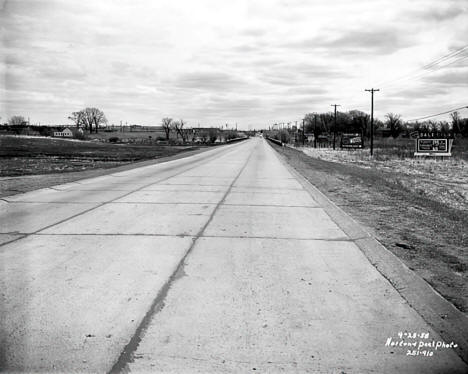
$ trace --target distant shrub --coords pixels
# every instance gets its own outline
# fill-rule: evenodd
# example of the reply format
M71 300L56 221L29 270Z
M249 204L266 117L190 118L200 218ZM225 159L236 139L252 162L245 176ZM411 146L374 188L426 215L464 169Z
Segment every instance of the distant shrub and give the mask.
M283 143L289 143L290 140L290 136L288 131L284 130L281 130L273 136L273 138L278 140L282 142Z
M231 131L226 131L225 134L225 140L227 141L232 139L236 139L238 136L237 132L230 130Z
M209 129L208 135L210 143L215 143L218 137L218 134L216 129Z
M119 138L117 137L110 137L109 140L110 143L117 143L119 140Z
M78 132L80 131L76 132L75 137L75 138L80 140L84 140L88 137L83 133L85 132Z

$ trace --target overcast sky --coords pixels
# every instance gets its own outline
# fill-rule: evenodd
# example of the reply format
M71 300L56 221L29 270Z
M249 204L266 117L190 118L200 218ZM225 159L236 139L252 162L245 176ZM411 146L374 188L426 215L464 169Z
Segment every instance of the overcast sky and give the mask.
M31 123L64 124L71 112L91 105L103 109L110 123L158 125L162 117L184 118L191 125L238 124L242 128L267 126L272 123L299 120L305 113L331 111L331 104L341 104L340 110L370 110L370 94L363 89L374 87L382 90L375 94L376 115L381 118L388 112L398 113L409 119L468 105L468 48L459 50L468 44L468 0L172 0L1 0L2 53L0 59L0 114L2 123L13 114L30 117ZM424 66L452 52L455 54L432 66ZM461 115L468 116L467 109Z

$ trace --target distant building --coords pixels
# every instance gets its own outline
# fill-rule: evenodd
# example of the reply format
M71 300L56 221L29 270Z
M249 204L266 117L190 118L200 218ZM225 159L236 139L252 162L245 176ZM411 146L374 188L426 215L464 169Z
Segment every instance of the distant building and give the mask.
M68 128L63 129L65 130L59 131L54 131L54 137L63 137L72 138L73 136L73 132Z
M76 136L78 134L83 134L83 130L81 129L74 129L66 128L61 131L54 131L53 136L55 137L72 138Z

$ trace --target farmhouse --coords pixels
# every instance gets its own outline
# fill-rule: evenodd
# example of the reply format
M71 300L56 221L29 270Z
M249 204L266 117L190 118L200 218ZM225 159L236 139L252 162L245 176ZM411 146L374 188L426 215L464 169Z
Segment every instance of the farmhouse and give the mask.
M83 130L81 129L75 129L71 130L70 128L66 128L61 131L54 131L53 136L56 137L72 138L76 136L77 134L78 133L83 134Z
M54 137L63 137L72 138L73 136L73 132L68 128L63 129L65 130L59 131L54 131Z

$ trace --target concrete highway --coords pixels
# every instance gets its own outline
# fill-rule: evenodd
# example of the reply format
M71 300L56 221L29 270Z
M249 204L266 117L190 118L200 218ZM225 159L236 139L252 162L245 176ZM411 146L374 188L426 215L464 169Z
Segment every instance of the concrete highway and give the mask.
M407 355L409 348L386 345L388 338L399 341L398 332L428 333L431 341L444 341L369 261L352 238L327 213L316 197L281 161L265 140L257 138L236 144L220 147L194 156L4 198L0 203L1 366L7 372L70 372L239 373L253 372L268 373L467 373L467 367L452 349L436 350L433 357Z

